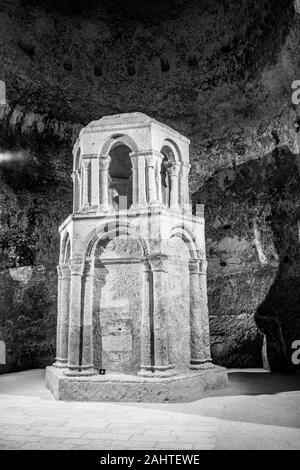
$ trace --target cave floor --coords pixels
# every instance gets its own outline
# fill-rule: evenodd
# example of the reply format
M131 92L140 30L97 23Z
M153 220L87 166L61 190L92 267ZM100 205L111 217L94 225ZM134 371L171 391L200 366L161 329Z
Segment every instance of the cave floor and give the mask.
M210 392L197 401L190 403L123 403L67 402L55 401L51 394L45 387L45 371L40 369L16 373L0 375L0 449L179 449L300 449L300 375L271 374L259 369L229 370L229 387Z

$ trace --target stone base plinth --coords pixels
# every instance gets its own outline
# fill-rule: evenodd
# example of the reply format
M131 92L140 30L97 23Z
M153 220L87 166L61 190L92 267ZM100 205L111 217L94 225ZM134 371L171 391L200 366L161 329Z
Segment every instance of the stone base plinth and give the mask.
M46 368L46 380L47 386L51 391L56 399L68 401L88 401L141 402L185 402L194 401L200 398L206 391L227 385L228 381L226 368L215 366L207 369L180 374L165 378L144 377L132 375L116 374L97 375L89 377L68 377L63 374L63 370L53 367Z

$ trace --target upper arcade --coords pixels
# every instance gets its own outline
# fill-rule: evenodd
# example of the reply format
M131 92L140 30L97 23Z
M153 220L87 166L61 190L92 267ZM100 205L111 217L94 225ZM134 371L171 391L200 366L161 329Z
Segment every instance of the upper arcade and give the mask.
M156 208L163 208L190 214L189 203L188 176L190 167L189 160L189 139L169 127L142 113L128 113L103 117L99 121L94 121L81 130L79 137L73 148L73 213L89 213L102 214L116 212L123 210L146 210Z

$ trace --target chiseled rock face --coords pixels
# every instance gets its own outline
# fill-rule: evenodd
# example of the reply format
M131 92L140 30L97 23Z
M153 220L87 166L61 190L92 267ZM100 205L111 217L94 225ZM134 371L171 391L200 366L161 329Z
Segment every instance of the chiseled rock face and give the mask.
M233 169L216 172L200 189L193 197L196 202L206 204L206 232L208 267L208 290L212 351L215 361L220 364L231 367L244 366L253 367L262 366L262 332L266 335L268 358L272 370L289 370L293 368L291 361L292 351L292 342L300 337L299 296L300 283L299 258L299 223L300 177L298 171L298 155L291 154L287 147L277 147L274 151L258 160L245 163Z
M227 191L227 181L249 161L254 167L276 148L286 146L292 154L296 153L294 122L300 114L300 107L291 103L291 82L300 78L299 60L300 18L293 0L244 0L207 0L203 1L177 0L119 2L88 0L2 0L0 7L0 79L6 83L6 105L0 105L0 267L5 280L1 286L3 300L0 307L0 338L7 343L7 361L26 365L28 356L39 357L42 364L47 361L54 344L56 300L55 266L58 260L58 226L72 210L71 149L81 127L106 115L139 111L169 125L191 139L191 162L190 189L208 191L212 174L223 175L212 209L207 208L208 219L224 210L228 212L228 220L239 220L244 231L233 229L211 230L208 223L208 251L214 250L209 262L209 300L211 315L213 351L217 361L226 365L242 365L259 364L262 338L257 332L254 316L278 274L278 262L288 270L289 263L282 264L273 237L259 218L252 217L252 226L248 229L248 207L260 211L255 178L250 178L245 194L237 202L235 193ZM43 265L50 276L40 283L33 274L25 287L24 280L13 280L8 270L31 265L34 273L39 265ZM21 328L9 330L10 321L22 323L24 314L29 327L20 340ZM213 253L224 251L231 261L222 267ZM282 344L282 333L274 333L268 344ZM26 299L25 314L16 309L24 295ZM29 338L41 331L44 339L38 338L39 348ZM15 340L19 348L18 357L11 347ZM39 304L39 327L34 327ZM289 226L289 219L282 219L285 231ZM291 201L291 214L297 206ZM291 176L285 173L285 185ZM52 320L45 319L50 311ZM226 192L226 205L222 198Z
M8 270L0 271L0 295L1 299L0 314L0 338L5 342L6 368L0 368L0 372L7 372L13 368L18 369L36 367L43 367L52 362L55 352L57 287L57 276L55 267L38 265L13 269L13 274ZM31 276L24 277L24 271L30 272ZM18 269L20 276L15 276Z

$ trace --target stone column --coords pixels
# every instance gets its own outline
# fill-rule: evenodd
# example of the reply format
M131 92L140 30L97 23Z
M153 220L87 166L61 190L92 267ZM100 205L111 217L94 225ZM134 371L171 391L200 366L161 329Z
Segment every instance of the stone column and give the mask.
M102 212L106 212L109 210L108 197L108 171L110 163L110 159L111 160L109 155L100 155L99 160L99 203L100 211Z
M169 305L167 297L167 280L168 272L166 264L166 260L160 257L161 258L152 258L150 261L152 273L152 294L150 302L150 306L152 307L153 317L154 357L154 364L152 369L156 376L167 376L174 375L174 365L171 365L169 360L168 327L168 305Z
M131 153L130 155L132 163L133 187L133 203L131 207L133 209L141 209L147 206L146 196L145 175L145 157L143 153Z
M157 188L156 183L155 170L157 162L157 156L153 154L150 154L146 156L147 171L148 191L148 200L150 205L158 205L157 194Z
M141 363L140 370L137 374L143 376L148 376L153 374L152 370L154 361L153 354L153 315L151 302L152 288L152 277L151 268L148 262L143 262L143 299L142 308L141 331Z
M103 357L102 340L102 335L100 318L101 314L100 308L101 298L101 293L106 281L105 280L107 275L109 271L103 264L99 258L95 258L93 264L93 308L92 306L93 314L93 363L95 368L99 371L100 368L103 368L102 355Z
M62 360L61 362L60 347L60 336L61 314L61 287L62 281L61 283L62 276L61 271L61 267L59 264L57 267L58 280L57 295L57 320L56 341L56 354L55 361L53 365L53 366L58 367L65 367L65 365Z
M160 205L162 204L162 193L161 174L161 168L163 157L164 156L160 154L160 159L159 157L157 158L156 169L156 179L157 195L157 199Z
M175 162L168 162L167 167L167 171L169 176L170 186L170 208L175 210L178 209L178 198L179 200L178 181L179 163Z
M138 189L138 156L131 153L130 155L131 159L132 167L132 204L131 208L133 209L137 208L138 204L138 197L139 193Z
M80 339L81 317L81 303L82 285L83 263L81 259L72 259L70 262L71 277L70 298L69 334L68 349L68 361L66 375L80 375Z
M83 170L82 179L82 208L85 209L89 208L90 203L89 198L89 178L90 160L84 159L82 161Z
M207 352L205 348L204 333L204 329L203 325L204 321L204 315L208 316L207 305L207 297L203 296L203 290L201 289L199 263L199 260L194 259L189 262L190 278L190 338L191 352L190 369L199 369L207 367L206 363L210 361L207 357Z
M200 274L199 278L200 284L200 293L202 318L203 340L204 351L205 361L209 363L212 361L211 357L210 342L209 319L208 305L207 292L207 263L206 259L200 259Z
M93 209L98 208L99 200L99 168L98 155L94 154L90 154L90 160L91 164L90 169L90 205Z
M93 276L94 272L93 267L93 262L85 262L85 263L82 281L82 295L84 302L83 320L82 331L82 347L81 370L81 375L96 375L97 373L94 368L93 361Z
M68 339L69 317L70 288L70 269L68 264L64 264L59 266L58 265L59 277L59 283L60 287L58 291L59 299L58 319L57 324L58 329L57 344L57 356L55 366L58 367L66 367L68 359Z
M78 170L76 170L72 172L73 188L73 213L75 213L79 210L80 204L80 196L79 177Z
M181 203L181 207L186 210L184 211L187 213L191 213L191 209L190 205L189 194L188 177L191 165L189 163L183 162L181 164L181 180L180 185L181 197L180 199Z

